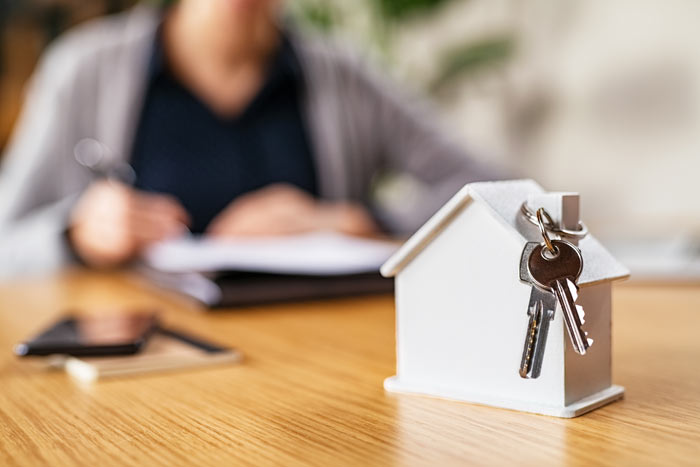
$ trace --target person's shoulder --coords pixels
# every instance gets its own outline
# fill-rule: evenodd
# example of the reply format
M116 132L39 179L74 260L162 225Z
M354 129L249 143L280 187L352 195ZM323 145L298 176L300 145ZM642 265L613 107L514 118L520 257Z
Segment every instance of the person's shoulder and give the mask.
M325 91L333 93L339 93L346 102L365 102L369 100L379 104L406 97L404 86L393 77L382 65L380 59L367 52L361 52L352 45L350 41L335 37L329 37L315 33L293 31L290 39L298 54L303 71L317 92Z
M134 45L138 41L152 34L157 27L159 14L155 9L144 6L138 6L124 12L89 20L71 29L54 40L45 51L40 62L40 68L53 75L53 79L57 81L62 77L82 71L86 66L106 55L118 53Z

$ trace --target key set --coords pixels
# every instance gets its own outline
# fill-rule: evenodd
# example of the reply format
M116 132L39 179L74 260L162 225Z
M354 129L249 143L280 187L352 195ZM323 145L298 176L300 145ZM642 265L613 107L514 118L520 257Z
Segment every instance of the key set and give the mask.
M540 375L550 321L554 318L557 302L562 311L566 328L574 349L577 353L584 355L593 342L582 328L585 321L583 307L576 304L578 293L577 281L583 269L583 259L580 249L568 241L549 238L548 230L561 234L561 230L556 229L551 218L544 209L540 208L536 214L536 220L544 241L542 243L530 242L526 244L521 257L520 279L533 285L527 312L528 316L528 323L519 373L522 378L536 378Z

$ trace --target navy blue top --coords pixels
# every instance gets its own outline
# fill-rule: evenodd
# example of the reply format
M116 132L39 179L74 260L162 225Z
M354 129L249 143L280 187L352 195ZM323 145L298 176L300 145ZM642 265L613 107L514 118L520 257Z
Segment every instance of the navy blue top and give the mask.
M166 65L161 41L159 37L155 44L150 76L143 108L135 138L131 161L136 174L136 187L147 191L171 194L181 202L192 218L191 230L195 233L202 233L214 217L238 196L273 183L286 182L315 196L318 192L311 148L300 106L303 81L300 65L289 41L285 38L271 60L263 86L245 110L235 117L225 118L218 115L179 82Z

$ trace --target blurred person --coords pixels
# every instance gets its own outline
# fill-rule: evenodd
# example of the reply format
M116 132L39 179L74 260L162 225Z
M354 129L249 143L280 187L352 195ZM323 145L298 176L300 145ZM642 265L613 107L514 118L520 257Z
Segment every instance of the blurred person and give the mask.
M122 14L93 21L63 36L46 51L31 81L25 107L6 154L0 178L0 272L7 275L53 268L77 260L94 267L116 267L135 259L146 246L186 231L221 238L243 235L278 235L329 229L355 235L408 233L417 227L461 186L470 181L495 178L497 174L473 161L435 128L429 112L408 100L354 56L325 41L306 36L281 19L281 0L182 0L164 9L142 4ZM398 214L376 208L370 196L378 174L408 173L428 188L414 205ZM105 163L114 167L130 163L135 176L134 185L96 178L91 170L77 163L73 151L83 138L92 138L105 148Z

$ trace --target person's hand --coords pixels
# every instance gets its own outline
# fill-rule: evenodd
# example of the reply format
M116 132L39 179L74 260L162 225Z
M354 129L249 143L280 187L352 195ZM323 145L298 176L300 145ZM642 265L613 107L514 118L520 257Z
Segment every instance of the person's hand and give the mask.
M89 187L77 203L71 215L68 237L76 253L88 264L95 267L113 267L132 259L147 245L183 233L189 220L186 210L173 197L142 192L112 181L99 181Z
M258 236L284 235L322 230L330 230L360 236L371 236L379 233L379 229L371 216L364 207L358 204L343 202L328 202L318 201L303 191L290 185L276 184L242 196L235 200L211 222L206 233L213 237Z

